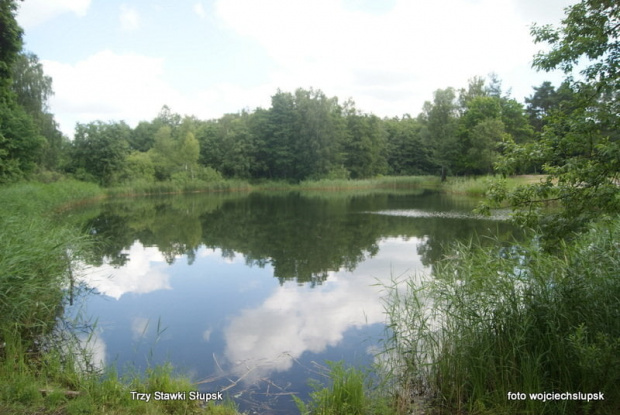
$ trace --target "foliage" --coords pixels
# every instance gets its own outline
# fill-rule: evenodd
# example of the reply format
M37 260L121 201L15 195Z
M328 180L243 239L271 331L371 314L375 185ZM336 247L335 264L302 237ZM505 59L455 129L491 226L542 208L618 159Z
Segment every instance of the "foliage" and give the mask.
M534 94L524 100L527 105L526 110L532 126L538 133L542 132L544 126L547 124L546 119L552 112L557 111L569 110L569 106L574 100L574 94L569 82L564 82L556 89L549 81L545 81L538 87L534 87Z
M44 74L42 64L38 61L38 57L32 53L20 53L12 66L12 87L17 97L17 101L25 110L31 114L40 114L47 111L47 99L53 94L52 87L52 79Z
M568 76L562 88L573 95L568 105L560 105L557 110L552 110L544 117L545 125L539 141L528 145L509 144L505 155L497 166L504 173L515 171L520 164L533 162L542 166L547 179L537 184L519 188L510 193L500 187L495 188L493 202L498 203L505 200L520 210L517 216L523 225L541 227L551 247L558 238L574 230L584 229L589 222L606 214L613 214L620 211L620 143L618 133L620 129L618 92L620 88L620 6L615 2L600 0L584 0L568 8L560 28L533 26L532 31L536 42L547 42L551 51L538 53L534 61L535 67L543 70L562 69ZM574 67L585 58L588 63L581 72L582 80L575 80L571 74ZM553 214L543 213L540 208L550 202L558 203L561 208Z
M7 99L0 99L0 183L17 179L33 171L36 165L34 161L38 160L41 148L45 145L45 140L38 132L36 127L31 117L26 113L24 109L15 102L11 93Z
M59 130L56 122L47 105L48 98L53 95L52 84L52 79L44 74L42 65L35 54L22 52L13 64L12 73L12 89L15 94L17 102L27 113L32 119L37 128L39 134L45 138L42 150L37 160L38 164L49 170L56 170L62 161L63 151L66 147L66 139Z
M373 115L361 114L353 108L347 108L346 117L348 136L344 144L344 150L346 157L344 165L354 179L373 177L387 172L387 162L386 158L387 148L387 138L383 123L379 118Z
M137 151L133 151L126 157L125 171L120 180L125 182L130 181L138 181L143 180L149 182L153 181L155 177L155 167L152 158L146 153Z
M71 171L76 172L82 171L89 175L99 184L106 186L117 182L119 174L125 169L128 152L128 139L130 132L130 127L123 122L117 123L105 123L98 121L85 124L77 124L74 140L72 144L72 160Z
M392 337L388 347L395 372L414 400L427 399L432 407L446 413L525 413L548 414L562 413L613 414L620 403L620 395L616 386L620 380L620 316L617 304L620 287L617 272L620 259L620 219L593 226L577 240L569 244L561 244L558 256L544 252L535 243L480 249L473 244L457 246L454 254L435 270L433 279L413 279L407 282L406 294L402 295L402 287L395 286L388 305ZM529 393L579 391L586 393L603 392L605 401L561 400L544 402L531 399ZM526 393L525 399L510 399L507 392Z
M256 136L257 150L256 159L263 162L258 173L258 177L299 181L312 177L318 178L324 176L335 166L342 164L341 149L344 138L344 125L342 121L341 108L336 98L328 98L319 90L297 89L294 94L278 91L272 98L271 108L265 112L258 112L261 118Z
M395 413L389 404L386 396L374 396L373 391L369 388L367 375L353 367L346 368L341 362L327 362L329 369L329 384L326 388L317 381L311 382L314 390L311 394L309 403L304 403L300 398L293 396L301 415L331 415L348 414L353 415L376 414L391 414Z
M415 175L432 173L436 168L431 159L431 149L423 142L422 133L423 125L419 120L412 118L408 115L402 117L384 120L384 126L387 136L387 163L390 174L403 175Z
M38 162L46 167L57 167L62 138L56 127L52 115L46 112L46 100L51 93L51 79L43 74L42 68L34 54L21 53L23 31L18 25L15 19L17 5L15 1L5 0L0 2L0 183L16 180L34 171Z
M444 90L438 90L434 92L434 99L433 104L427 101L424 105L423 112L419 117L424 126L423 137L431 151L433 163L441 167L442 180L445 180L445 176L454 164L458 156L457 135L457 123L458 109L456 101L456 94L453 88L448 88Z
M11 68L22 46L22 40L23 32L17 23L15 16L17 8L17 3L13 0L2 0L0 3L0 99L6 99L6 89L10 86Z
M151 122L141 121L133 130L121 122L94 122L76 127L76 141L70 144L70 159L66 168L74 177L108 186L121 182L147 182L151 181L184 183L204 177L205 167L227 178L246 180L267 179L288 181L292 183L310 180L345 178L362 179L388 174L404 175L438 173L477 174L488 173L500 149L497 145L509 136L520 142L531 133L521 105L506 97L491 96L491 91L500 95L499 82L495 77L487 87L482 78L476 78L466 93L463 89L457 101L455 89L437 90L433 104L427 103L424 113L415 119L408 115L385 120L357 109L352 99L340 104L336 97L329 98L320 90L299 88L293 92L276 91L268 109L245 110L206 121L174 113L166 105ZM45 114L47 145L40 163L43 167L62 164L63 149L68 146L62 136L54 135L55 127L51 114ZM31 73L39 73L36 57L31 57ZM98 161L87 158L91 146ZM112 135L109 130L112 126L122 127ZM489 113L486 107L488 103L495 109Z

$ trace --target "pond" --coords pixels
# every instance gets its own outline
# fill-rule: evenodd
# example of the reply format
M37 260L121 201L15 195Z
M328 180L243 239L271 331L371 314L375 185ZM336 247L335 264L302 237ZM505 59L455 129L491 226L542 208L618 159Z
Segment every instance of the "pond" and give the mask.
M353 366L371 366L384 336L386 317L382 298L395 279L431 274L433 264L443 255L449 242L470 240L474 235L508 237L513 229L500 218L479 218L470 213L477 201L423 190L312 194L307 192L201 194L115 199L71 213L97 241L85 257L79 279L92 290L66 309L67 318L82 316L94 326L89 345L96 363L116 366L119 371L139 370L168 361L179 371L189 374L203 392L222 391L236 401L241 409L263 413L295 413L292 394L308 399L308 379L320 379L327 361L342 361Z

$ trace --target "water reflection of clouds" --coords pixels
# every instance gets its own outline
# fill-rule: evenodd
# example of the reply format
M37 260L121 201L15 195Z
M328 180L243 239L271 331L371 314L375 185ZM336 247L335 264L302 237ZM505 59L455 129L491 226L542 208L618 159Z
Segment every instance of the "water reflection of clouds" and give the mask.
M305 352L321 353L329 346L336 346L342 339L347 330L385 322L385 312L381 297L385 286L393 286L393 279L404 274L410 275L425 271L416 250L419 240L413 237L408 242L400 238L387 238L378 242L379 252L372 260L361 263L353 272L344 271L332 272L323 284L311 289L307 286L300 286L294 282L288 282L279 287L258 308L242 310L239 315L233 318L225 331L226 346L225 355L233 373L252 383L274 371L285 371L291 368L295 360Z
M76 350L72 350L70 346L64 351L72 354L74 356L76 368L81 371L86 371L90 368L93 368L97 370L103 370L106 365L106 358L107 348L99 330L95 330L88 335L82 335L77 338L79 343Z
M136 240L129 249L121 251L121 254L125 254L129 259L126 264L120 267L115 267L109 264L104 264L97 267L85 267L80 281L85 283L88 287L96 289L99 293L119 300L122 295L129 293L144 294L159 290L171 290L169 268L164 256L157 247L146 247ZM219 249L207 248L203 246L197 251L197 257L204 258L213 256L223 263L228 264L241 264L245 262L243 255L230 251L223 252Z
M166 272L167 264L164 257L157 247L146 247L136 240L129 250L123 250L122 254L128 254L129 260L123 267L117 267L107 264L94 268L90 268L85 271L81 280L102 294L119 300L123 294L130 293L143 294L162 289L170 289L169 276Z
M138 316L132 318L131 323L131 330L134 340L137 340L141 338L145 337L149 326L149 319L142 317L136 317Z

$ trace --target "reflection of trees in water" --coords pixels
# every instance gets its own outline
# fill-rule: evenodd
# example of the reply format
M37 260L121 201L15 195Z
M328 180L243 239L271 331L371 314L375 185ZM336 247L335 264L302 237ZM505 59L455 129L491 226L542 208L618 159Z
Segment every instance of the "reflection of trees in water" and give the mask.
M115 200L98 206L83 226L93 237L95 242L91 250L91 256L87 261L94 265L99 265L105 260L115 266L123 266L127 260L126 255L120 252L129 249L137 239L145 246L156 246L170 265L178 256L186 255L190 264L194 262L196 252L202 243L202 233L199 214L219 206L222 198L213 198L202 200L182 197L176 198L167 197L165 198L131 198Z
M284 195L274 195L253 194L244 199L226 202L221 208L201 217L204 232L203 241L207 247L244 253L248 264L263 266L270 263L274 269L274 276L281 281L290 280L319 284L326 279L329 272L343 268L351 270L363 259L376 253L376 242L380 232L372 215L350 215L349 200L332 201L328 199L305 197L296 192Z
M451 249L451 245L456 241L467 242L472 241L477 245L493 244L499 241L507 241L514 237L513 233L514 229L508 223L490 220L435 217L429 218L410 218L417 230L423 237L417 245L417 252L421 259L422 265L431 266L438 261Z
M274 276L282 282L292 279L300 283L322 284L331 271L355 269L360 262L377 254L381 237L416 237L422 240L418 245L418 252L424 265L430 265L439 259L450 242L469 238L475 234L494 234L500 226L505 233L509 228L506 224L468 219L418 218L378 215L368 213L379 210L411 208L429 210L436 209L447 210L460 207L463 202L439 195L385 194L312 196L297 192L277 194L263 194L195 195L164 198L144 198L124 199L102 205L86 225L98 242L94 245L90 262L97 265L105 260L121 267L128 259L122 252L138 240L145 246L157 246L169 263L173 263L178 256L187 255L189 265L194 262L197 250L202 246L220 250L224 258L233 259L237 253L243 254L247 265L263 267L269 264L274 267Z

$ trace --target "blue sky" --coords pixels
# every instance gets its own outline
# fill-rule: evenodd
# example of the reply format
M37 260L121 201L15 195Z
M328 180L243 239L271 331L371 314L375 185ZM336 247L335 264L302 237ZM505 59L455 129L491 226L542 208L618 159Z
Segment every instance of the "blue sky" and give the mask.
M566 0L176 0L28 0L21 3L18 20L25 30L25 48L39 56L47 74L53 77L55 95L49 103L64 133L71 136L76 122L124 120L134 127L139 121L153 119L163 105L169 105L173 111L206 119L219 117L225 113L268 106L276 89L316 88L343 101L351 97L361 110L383 116L417 115L434 90L451 86L457 88L465 87L469 78L495 72L503 81L504 89L511 88L513 97L521 101L544 80L561 81L560 74L536 73L531 67L532 56L545 45L533 45L529 31L532 22L559 24L565 7L575 1Z

